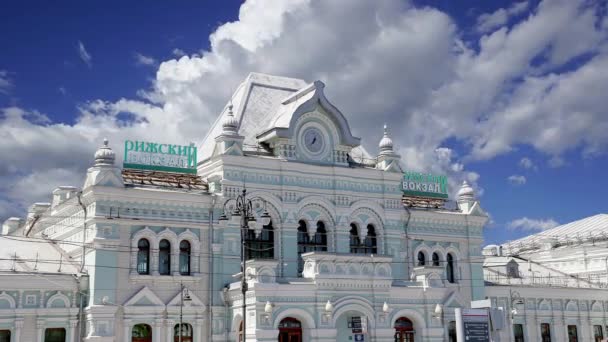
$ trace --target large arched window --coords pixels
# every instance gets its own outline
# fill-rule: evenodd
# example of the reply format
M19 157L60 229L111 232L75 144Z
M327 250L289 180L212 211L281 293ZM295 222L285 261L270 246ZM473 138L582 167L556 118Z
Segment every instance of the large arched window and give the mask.
M311 239L308 233L308 228L306 223L304 220L300 220L298 224L298 231L297 235L298 247L298 276L301 276L303 269L304 263L301 254L310 252L319 251L327 251L327 231L323 222L318 220L315 233Z
M417 265L420 266L425 266L426 262L426 257L423 251L419 251L417 255Z
M191 253L191 247L189 241L185 240L182 240L179 245L180 249L179 258L179 264L180 274L183 275L190 275L191 269L190 271Z
M278 327L279 329L279 335L278 342L285 342L302 341L302 326L299 320L290 317L286 317L280 322Z
M414 338L415 334L414 326L411 320L405 317L400 317L395 321L394 328L395 330L394 341L399 342L414 342Z
M159 273L162 275L169 275L171 271L171 245L169 241L164 239L159 242Z
M274 259L274 229L273 229L272 220L267 226L263 226L262 230L256 238L255 230L248 228L245 235L246 247L246 259Z
M365 239L365 254L377 254L377 240L375 228L373 225L369 224L367 226L367 235Z
M435 251L432 255L432 265L435 266L440 266L440 262L438 253L436 252Z
M193 340L193 330L191 325L187 323L182 323L181 328L180 330L180 324L176 324L174 327L174 342L180 342L180 333L181 335L181 342L192 342Z
M448 252L447 256L446 261L446 274L448 282L453 283L455 282L454 267L454 259L452 254Z
M351 223L350 236L350 253L359 254L377 254L377 238L376 231L374 226L370 224L367 225L367 233L363 239L359 235L357 226L355 223Z
M350 240L349 238L350 244L350 253L351 253L355 254L360 253L360 240L357 227L355 223L351 223L350 227Z
M148 240L143 238L138 241L137 264L137 273L145 275L149 274L150 252L150 244Z

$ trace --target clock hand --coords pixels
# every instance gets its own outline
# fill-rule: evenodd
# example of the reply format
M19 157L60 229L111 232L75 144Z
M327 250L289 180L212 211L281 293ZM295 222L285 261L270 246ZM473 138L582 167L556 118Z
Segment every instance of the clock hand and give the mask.
M312 144L314 144L316 141L316 137L314 137L311 143Z

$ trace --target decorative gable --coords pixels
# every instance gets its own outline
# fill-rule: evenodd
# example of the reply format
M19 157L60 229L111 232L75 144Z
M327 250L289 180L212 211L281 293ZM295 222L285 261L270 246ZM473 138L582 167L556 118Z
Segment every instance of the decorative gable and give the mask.
M130 307L139 306L165 306L164 302L151 290L147 286L144 287L124 304L124 306L132 306Z
M166 305L169 307L180 306L182 299L182 293L184 298L190 298L190 300L184 300L184 306L197 306L204 307L204 303L197 297L194 291L190 291L187 287L184 287L182 291L178 292L176 296Z

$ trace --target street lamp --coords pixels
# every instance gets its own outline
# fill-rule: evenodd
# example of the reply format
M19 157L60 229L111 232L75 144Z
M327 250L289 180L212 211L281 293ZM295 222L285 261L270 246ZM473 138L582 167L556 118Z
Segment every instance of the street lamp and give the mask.
M183 330L183 311L184 301L189 302L192 300L189 294L187 289L184 287L183 283L180 282L180 294L181 298L180 303L180 308L179 327L178 331L179 335L179 342L182 342ZM186 292L185 294L183 293Z
M258 200L263 202L264 206L264 211L260 217L262 225L264 226L269 224L271 218L266 209L266 201L259 197L255 197L251 199L247 199L246 189L242 189L242 194L235 199L234 198L226 200L223 206L223 213L219 219L222 220L227 220L226 211L227 204L234 201L235 205L232 215L235 216L240 216L241 244L241 279L242 305L243 342L246 342L246 293L248 289L245 275L246 253L246 238L249 227L249 223L255 223L256 221L254 214L253 204L252 200L254 201Z

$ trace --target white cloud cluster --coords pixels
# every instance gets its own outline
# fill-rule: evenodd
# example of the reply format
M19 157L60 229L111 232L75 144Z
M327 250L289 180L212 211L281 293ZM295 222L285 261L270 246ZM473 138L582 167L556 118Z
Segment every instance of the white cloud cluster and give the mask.
M89 67L92 67L92 58L91 54L87 51L84 45L81 41L78 41L78 51L80 59Z
M512 175L507 178L507 180L513 185L521 185L525 184L527 180L525 176L521 175Z
M155 66L157 63L156 59L152 58L154 57L144 55L140 53L136 52L134 55L135 61L137 65L150 66Z
M535 164L531 159L527 157L522 157L524 158L521 158L518 164L521 168L528 170L532 169L533 170L537 170L537 166Z
M481 15L477 18L477 31L481 33L489 32L494 29L502 26L506 24L510 18L521 14L527 10L529 5L528 1L514 2L509 8L501 8L492 13L485 13Z
M173 52L180 58L160 62L153 88L139 93L146 99L122 99L116 102L92 101L81 108L75 124L35 123L28 119L36 116L35 111L18 108L4 109L0 119L0 136L8 137L0 147L0 154L8 156L0 168L0 175L8 180L0 191L4 197L16 201L41 200L22 188L6 184L18 184L25 179L35 180L51 170L60 169L77 174L72 183L80 181L96 147L107 136L117 152L121 150L118 145L126 137L173 141L200 141L238 84L252 71L324 81L329 99L345 113L355 134L364 138L365 147L373 153L382 134L382 123L387 121L406 168L450 174L455 185L466 178L474 184L480 175L465 168L465 161L487 159L511 151L516 144L529 144L553 160L561 160L564 151L578 147L588 156L595 155L608 145L608 118L605 114L603 89L608 89L608 21L596 5L580 0L543 1L525 18L481 36L477 42L462 40L462 31L448 15L431 7L417 8L399 0L365 1L272 0L263 2L247 1L240 8L238 20L221 25L210 37L210 49L197 55L183 55L183 51ZM458 152L444 147L446 139L461 141L466 149ZM79 41L79 53L84 62L91 66L92 57ZM120 113L129 113L134 119L127 122L120 119ZM576 58L575 69L563 67ZM65 173L55 172L56 180Z
M541 231L553 228L560 224L551 218L545 219L532 219L525 217L511 221L507 226L508 228L513 230L534 231Z

